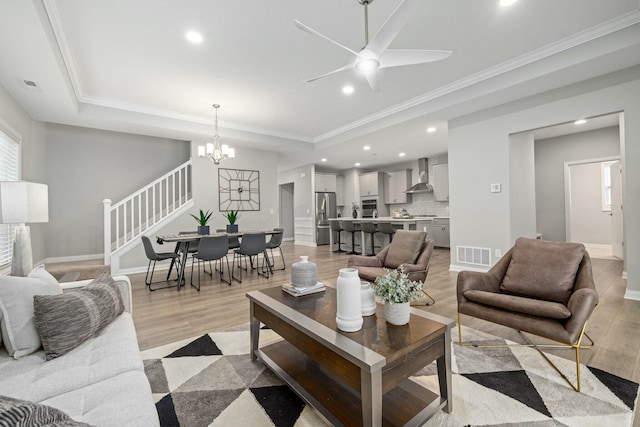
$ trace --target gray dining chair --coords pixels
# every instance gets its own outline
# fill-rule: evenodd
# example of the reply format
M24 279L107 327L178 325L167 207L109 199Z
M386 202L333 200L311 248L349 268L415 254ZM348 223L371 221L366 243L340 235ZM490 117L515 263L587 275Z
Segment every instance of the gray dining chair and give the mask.
M203 268L203 271L213 277L213 270L211 264L212 261L220 262L220 280L225 282L231 285L231 273L227 256L229 249L229 241L228 236L224 235L212 236L202 237L199 243L197 252L192 255L191 285L200 291L201 276L200 269L201 263L209 262L210 272ZM197 260L198 280L198 285L194 286L193 279L194 264ZM223 260L226 261L228 281L224 279L224 265Z
M269 263L272 270L275 266L275 260L273 254L273 249L278 249L280 253L282 260L282 268L279 270L285 270L286 266L284 256L281 247L284 232L284 228L274 228L274 234L272 234L270 240L266 244L266 249L269 249L270 256Z
M176 262L180 263L180 255L176 252L156 252L149 237L143 235L141 238L144 246L145 254L149 261L148 268L145 277L145 283L148 289L151 291L179 286L181 284L166 286L154 289L151 285L156 283L167 282L169 281L170 270L166 280L153 282L153 276L156 264L158 261L171 260L171 267Z
M232 250L236 249L240 247L240 241L238 237L236 236L229 236L229 249ZM216 233L227 233L227 229L216 229Z
M245 264L244 270L248 270L247 265L247 258L256 257L256 269L258 274L268 279L269 275L269 264L264 260L268 260L268 257L266 253L266 240L264 232L260 232L256 233L250 233L244 234L240 242L240 247L234 250L234 254L232 268L234 276L232 277L242 283L242 261L244 258ZM235 278L236 264L236 258L238 262L239 277ZM258 266L259 255L262 254L262 266Z

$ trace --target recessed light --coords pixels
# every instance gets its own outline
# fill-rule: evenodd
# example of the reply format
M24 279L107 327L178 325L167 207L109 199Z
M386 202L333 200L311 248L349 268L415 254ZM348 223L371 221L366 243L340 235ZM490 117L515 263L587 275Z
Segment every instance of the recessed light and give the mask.
M427 130L428 133L434 133L436 130L436 128L434 127L429 127Z
M327 158L322 158L321 160L322 162L326 162L327 160Z
M195 43L201 43L203 40L203 36L199 33L194 31L190 31L186 33L186 37L190 42Z
M579 125L584 124L588 121L584 119L579 119L574 122L574 124Z
M357 167L361 165L359 162L356 162L354 165Z
M403 157L407 155L405 154L407 153L401 152L397 155L400 157Z
M371 147L369 146L364 146L363 149L364 150L366 151L371 149Z
M347 85L342 88L343 95L344 94L352 94L354 91L354 87L350 85Z
M500 0L500 6L507 7L505 6L509 6L517 2L517 0Z

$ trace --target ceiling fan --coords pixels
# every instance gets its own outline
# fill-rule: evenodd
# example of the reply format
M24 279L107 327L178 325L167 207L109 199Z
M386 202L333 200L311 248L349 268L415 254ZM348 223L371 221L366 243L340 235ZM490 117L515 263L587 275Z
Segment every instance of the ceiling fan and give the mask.
M371 88L375 91L379 91L378 69L432 62L444 59L451 55L452 51L436 50L398 49L388 49L388 47L415 10L420 0L404 0L389 17L370 41L368 35L368 6L374 0L356 0L365 7L365 46L358 52L351 49L333 40L295 19L294 24L304 31L328 41L355 55L355 61L337 69L305 81L310 82L338 72L354 68L364 74Z

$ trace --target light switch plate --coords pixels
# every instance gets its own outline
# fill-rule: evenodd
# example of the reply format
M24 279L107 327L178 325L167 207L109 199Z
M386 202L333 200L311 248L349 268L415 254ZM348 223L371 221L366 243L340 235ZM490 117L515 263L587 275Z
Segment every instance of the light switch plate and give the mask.
M493 184L491 184L490 189L491 193L497 193L501 192L501 184L497 183Z

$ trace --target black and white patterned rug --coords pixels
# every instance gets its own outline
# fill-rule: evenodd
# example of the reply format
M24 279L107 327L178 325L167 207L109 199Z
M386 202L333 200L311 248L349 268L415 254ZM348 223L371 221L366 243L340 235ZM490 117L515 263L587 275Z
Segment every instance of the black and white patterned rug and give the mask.
M496 349L460 347L457 343L457 331L453 330L453 413L437 413L425 426L529 426L534 427L581 426L632 426L638 395L638 384L603 371L582 365L582 393L575 392L534 349L523 347ZM262 364L250 362L249 354L249 334L246 324L233 329L210 333L197 338L184 340L142 352L146 372L151 385L162 426L190 427L201 426L326 426L326 422ZM414 380L433 390L438 391L435 363L417 373ZM464 327L464 341L504 343L502 339ZM575 380L575 362L549 355L570 379ZM261 345L280 339L272 330L261 330Z

